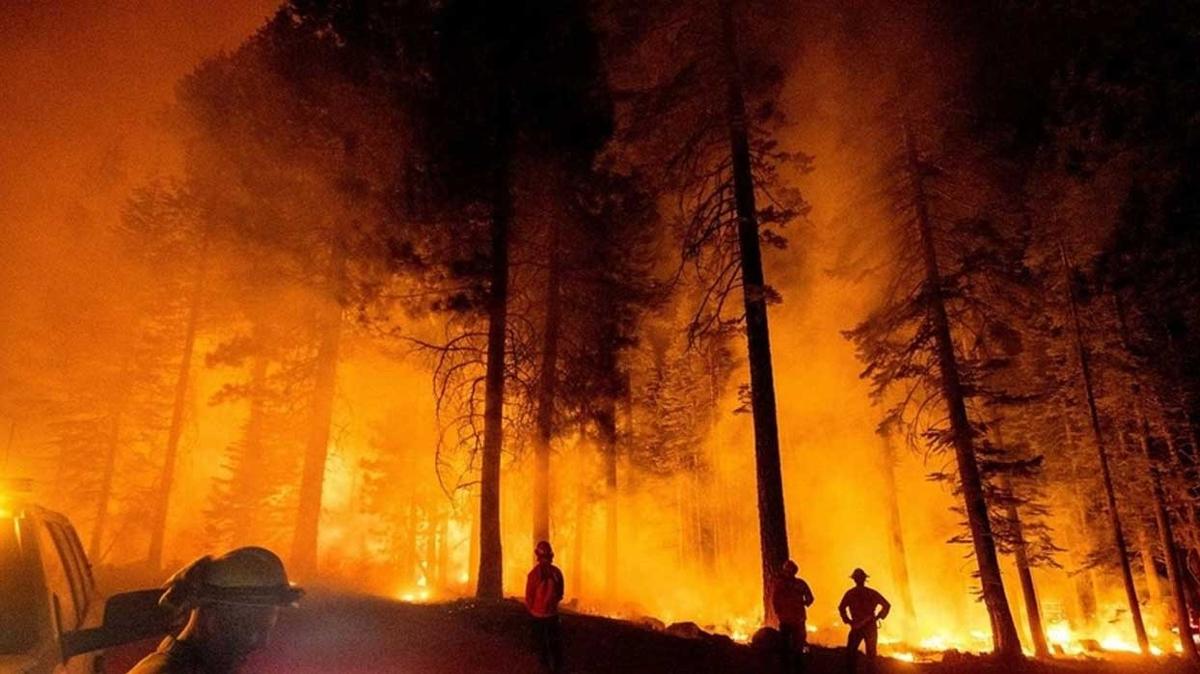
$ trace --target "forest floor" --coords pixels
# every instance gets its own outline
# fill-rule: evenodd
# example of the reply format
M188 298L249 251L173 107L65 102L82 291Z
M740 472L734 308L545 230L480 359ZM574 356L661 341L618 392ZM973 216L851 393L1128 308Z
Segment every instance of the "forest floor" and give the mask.
M516 602L478 604L468 600L434 604L409 604L377 597L316 592L307 597L302 608L286 611L269 646L250 661L249 672L276 674L399 672L418 674L482 674L535 673L540 671L532 651L525 610ZM781 670L770 655L722 637L697 635L690 639L604 617L566 614L563 620L568 671L574 674L706 673L775 674ZM1094 660L1061 660L1050 663L1030 662L1019 666L997 663L983 657L955 655L949 663L910 663L881 657L874 671L879 674L1027 673L1032 674L1174 674L1189 671L1177 658L1158 659L1152 663L1130 657L1122 662ZM844 674L843 650L815 647L805 674ZM109 653L108 672L124 672L154 644L141 643Z

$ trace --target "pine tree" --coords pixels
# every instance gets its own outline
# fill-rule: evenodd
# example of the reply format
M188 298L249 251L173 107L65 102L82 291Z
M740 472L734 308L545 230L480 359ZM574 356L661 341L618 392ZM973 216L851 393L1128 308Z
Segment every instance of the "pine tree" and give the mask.
M855 342L877 397L896 386L905 387L884 422L915 429L908 436L921 438L934 451L954 451L956 471L948 476L961 496L983 596L991 621L995 651L1007 657L1021 657L1020 645L1003 586L988 499L987 471L989 446L983 441L981 419L972 417L969 405L977 387L978 372L962 347L968 334L1002 322L1006 317L993 315L989 307L996 298L994 288L1018 283L1023 273L1019 255L1013 255L1000 228L989 215L987 202L974 204L951 196L959 190L952 175L920 150L913 123L903 120L903 145L891 183L895 207L900 214L893 240L897 257L883 304L846 335ZM932 410L945 407L948 423L944 426Z

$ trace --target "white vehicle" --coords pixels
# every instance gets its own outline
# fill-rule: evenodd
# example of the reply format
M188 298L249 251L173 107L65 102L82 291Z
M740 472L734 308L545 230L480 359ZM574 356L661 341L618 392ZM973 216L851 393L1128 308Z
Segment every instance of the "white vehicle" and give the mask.
M29 489L26 482L0 479L0 674L90 674L103 671L101 649L168 631L172 617L156 607L161 590L148 590L117 595L105 602L96 588L90 564L71 523L65 516L35 505L23 503L13 497L16 492Z
M62 647L64 635L83 629L100 627L104 603L96 589L90 566L74 529L65 516L37 506L0 501L0 674L21 673L79 673L100 671L99 656L91 652L68 657Z

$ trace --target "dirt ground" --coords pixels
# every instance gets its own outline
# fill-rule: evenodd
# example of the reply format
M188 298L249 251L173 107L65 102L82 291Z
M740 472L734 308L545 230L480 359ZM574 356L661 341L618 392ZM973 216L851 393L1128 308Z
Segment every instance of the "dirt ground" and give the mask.
M523 610L516 602L480 604L465 600L439 604L415 605L369 596L316 592L305 601L303 608L286 611L270 645L248 663L250 672L280 674L396 672L419 674L533 674L539 672ZM565 615L563 623L568 669L572 674L711 673L777 674L780 670L770 655L721 637L681 638L616 620L584 615ZM917 664L880 658L874 671L879 674L1026 674L1174 674L1191 671L1175 658L1144 661L1131 657L1121 662L1064 660L1050 663L1030 662L1015 666L972 656L957 656L952 662ZM806 674L844 674L844 650L817 648L811 654ZM109 672L124 672L153 645L142 643L109 654ZM860 662L859 672L868 671Z

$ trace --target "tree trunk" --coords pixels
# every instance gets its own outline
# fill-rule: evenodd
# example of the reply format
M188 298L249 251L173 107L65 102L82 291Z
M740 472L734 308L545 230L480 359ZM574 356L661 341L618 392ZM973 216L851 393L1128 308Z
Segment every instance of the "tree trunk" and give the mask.
M430 591L436 584L436 566L438 555L437 545L438 541L438 527L435 519L436 515L426 507L425 512L425 541L422 570L424 582L420 584L426 591Z
M1026 611L1036 658L1048 658L1050 654L1041 617L1039 604L1028 557L1028 550L1017 505L1010 501L1006 507L1007 515L1015 537L1015 545L1014 556Z
M1073 574L1077 600L1085 623L1089 626L1094 625L1096 620L1096 599L1094 575L1091 569L1086 567L1086 556L1079 551L1083 548L1083 532L1089 531L1088 520L1084 512L1084 505L1080 500L1084 494L1078 494L1071 501L1070 516L1072 525L1067 531L1073 563L1077 568ZM1072 482L1079 484L1081 480L1078 464L1075 459L1078 454L1070 421L1068 401L1064 397L1062 401L1061 416L1063 431L1065 455L1069 458Z
M720 0L722 43L727 74L727 109L743 288L755 448L764 615L767 623L775 622L770 596L774 581L789 555L778 434L765 285L762 264L748 132L732 0Z
M556 218L552 218L547 256L548 267L541 365L537 396L536 432L534 446L533 535L534 543L550 540L550 449L553 433L560 323L561 270L559 256L559 224Z
M1093 437L1096 446L1112 532L1128 603L1139 647L1143 654L1149 654L1149 644L1131 571L1125 537L1117 505L1106 445L1103 435L1095 398L1089 352L1084 342L1073 284L1072 271L1067 259L1065 247L1060 243L1059 249L1067 290L1068 305L1084 391L1087 403Z
M967 414L964 392L949 322L942 294L942 283L923 180L923 174L912 132L906 121L904 132L908 166L916 211L916 223L924 256L926 293L941 380L941 390L947 406L961 489L980 579L982 594L992 624L994 649L997 654L1018 659L1022 654L1019 638L1005 592L974 446L974 433Z
M1161 468L1151 452L1149 425L1141 407L1140 392L1135 388L1134 393L1135 409L1138 416L1140 445L1148 463L1155 506L1154 513L1167 570L1168 582L1171 587L1174 600L1175 621L1184 658L1194 662L1198 656L1193 636L1184 577L1180 562L1180 553L1174 537L1173 525L1167 508L1161 474Z
M1144 524L1138 531L1138 544L1146 581L1150 604L1154 606L1163 606L1163 592L1160 580L1157 573L1152 542L1148 524Z
M618 457L620 448L616 426L616 405L614 400L608 399L604 402L605 407L599 419L599 433L604 462L605 534L605 597L607 602L615 602L617 585L618 485Z
M480 532L480 503L474 495L474 489L468 492L468 502L470 521L470 529L468 541L467 580L467 588L477 583L477 571L479 567L480 557L479 541L481 537Z
M895 466L897 459L890 430L885 430L881 433L882 445L882 473L884 480L884 496L888 513L889 547L892 574L898 594L901 614L905 623L903 627L906 637L916 629L915 612L907 563L902 521L899 506L899 496L895 473Z
M263 463L264 439L266 379L269 362L265 354L261 352L262 330L256 326L254 332L257 353L252 357L249 394L249 411L243 438L243 464L239 468L240 475L231 476L233 480L244 481L254 481L260 478L253 473L265 466L255 464ZM231 537L231 545L238 546L248 544L253 539L254 526L260 522L258 509L262 503L242 503L245 512L232 518ZM249 465L245 465L247 458L254 462Z
M586 469L576 470L574 509L574 523L573 540L571 550L570 577L573 596L577 597L581 596L584 558L583 549L586 537L586 523L588 515L588 478ZM583 463L582 458L588 455L590 451L586 427L586 423L581 423L579 431L580 442L576 448L581 467Z
M323 489L334 403L342 325L342 298L346 261L340 243L334 243L331 252L329 283L330 297L324 298L325 305L322 313L312 401L308 423L308 432L299 493L299 502L290 563L299 578L309 577L317 572L319 527Z
M120 412L113 411L109 418L109 439L104 458L103 470L99 492L97 499L97 508L95 521L91 534L88 555L92 563L98 563L103 560L103 539L106 532L109 516L109 503L112 497L113 485L117 455L120 444Z
M161 569L171 492L174 480L178 449L181 436L199 315L199 309L202 293L204 267L202 261L197 267L189 300L182 353L175 384L172 413L152 518L150 544L147 561L152 569Z
M484 438L481 471L479 550L480 555L476 594L480 598L500 599L503 595L503 564L500 507L500 467L503 442L503 411L505 394L508 281L509 269L508 250L512 208L510 185L510 115L508 95L505 91L498 104L496 139L497 158L493 178L491 201L491 248L490 287L488 297L488 338L485 383Z

